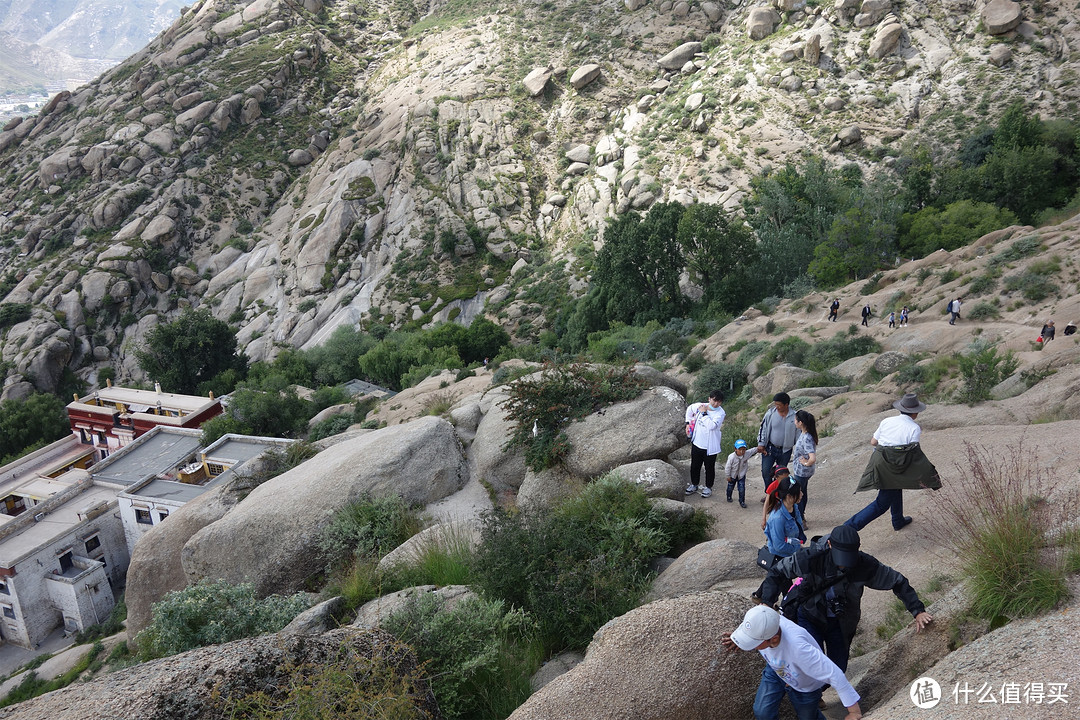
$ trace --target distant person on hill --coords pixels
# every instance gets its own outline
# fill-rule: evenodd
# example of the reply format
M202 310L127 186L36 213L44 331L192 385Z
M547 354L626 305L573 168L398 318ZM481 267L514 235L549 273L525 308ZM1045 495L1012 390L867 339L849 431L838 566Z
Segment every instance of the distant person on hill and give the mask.
M830 321L836 322L838 315L838 311L840 307L840 301L836 297L830 306L830 312L828 318L829 322Z
M891 311L889 315L888 322L888 328L895 328L896 324L896 315L895 311Z
M734 445L734 451L728 456L725 466L725 472L727 483L726 499L729 503L733 501L733 490L738 487L739 504L742 508L746 508L745 497L745 482L750 458L759 452L757 448L748 448L746 441L738 438Z
M1075 324L1070 321L1064 329L1063 334L1065 336L1070 336L1076 333L1077 328Z
M795 413L790 410L790 397L787 393L781 392L774 395L772 406L766 412L760 424L757 442L757 451L761 456L761 471L764 485L766 489L773 478L773 468L778 465L786 467L791 458L791 452L797 436L797 430L795 426Z
M908 318L909 310L907 306L904 306L901 311L900 316L900 327L907 326L908 322Z
M1044 345L1054 339L1056 330L1055 329L1054 320L1050 320L1042 327L1041 335Z
M955 321L960 318L960 313L963 299L959 297L951 302L948 307L948 311L951 315L949 323L951 325L955 325Z
M725 397L720 390L714 390L709 394L708 402L691 404L687 409L685 416L687 434L691 441L691 479L685 491L688 496L700 491L701 497L706 498L711 496L715 478L715 468L716 458L721 448L722 428L726 415L721 405ZM703 464L705 469L705 487L700 487L701 471Z
M862 319L861 326L868 326L868 321L872 313L871 308L868 302L863 308L861 313Z
M845 525L861 530L876 518L891 510L893 530L901 530L912 522L912 518L903 514L903 489L941 488L941 482L935 467L925 455L920 446L921 428L915 421L919 413L926 409L926 405L918 400L916 394L908 393L892 405L902 414L881 421L871 440L874 449L855 492L877 488L878 493L874 501L846 521Z

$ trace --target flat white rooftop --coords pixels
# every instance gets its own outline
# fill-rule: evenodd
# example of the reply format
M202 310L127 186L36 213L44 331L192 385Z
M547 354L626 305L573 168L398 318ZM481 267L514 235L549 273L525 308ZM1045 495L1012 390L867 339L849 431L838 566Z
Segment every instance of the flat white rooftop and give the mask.
M12 567L26 555L43 545L51 542L82 521L79 516L80 511L103 502L114 502L119 490L95 485L91 485L59 506L45 513L41 521L33 522L0 541L0 566ZM87 476L85 472L76 470L70 473L76 481ZM24 516L35 514L32 509L12 520L22 520Z
M144 413L155 409L160 401L162 409L177 411L184 415L195 413L218 401L207 397L116 387L105 387L77 400L78 405L97 406L99 402L103 405L126 405L132 413Z

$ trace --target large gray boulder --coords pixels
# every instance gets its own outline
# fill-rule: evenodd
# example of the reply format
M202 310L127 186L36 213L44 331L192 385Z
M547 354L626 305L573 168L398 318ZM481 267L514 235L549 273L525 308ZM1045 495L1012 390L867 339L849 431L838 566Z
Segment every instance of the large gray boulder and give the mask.
M567 471L562 465L558 464L540 471L528 470L517 494L517 505L522 508L541 508L550 507L581 490L585 484L583 479Z
M344 650L356 658L379 658L396 674L411 676L417 673L417 661L410 651L386 632L353 628L342 628L317 636L294 634L271 634L198 649L110 673L84 683L76 683L64 688L0 710L0 718L24 720L97 720L117 718L139 718L143 720L194 720L222 716L220 702L241 699L255 692L289 687L295 679L289 674L297 668L328 665L341 658ZM419 705L429 712L438 713L433 698L422 685L418 689Z
M659 459L654 459L621 465L613 470L627 480L632 482L643 488L649 497L663 497L675 500L682 500L684 496L684 478L681 471L669 463Z
M735 629L752 602L728 593L714 592L649 603L611 621L597 631L582 663L545 685L511 715L509 720L545 720L571 718L578 720L612 720L623 717L639 720L708 720L751 717L753 700L764 664L758 653L726 650L721 646L721 635Z
M470 449L474 468L478 478L498 491L515 490L521 486L526 474L526 468L523 448L519 447L508 450L503 449L513 432L513 426L501 404L509 397L504 390L500 388L488 393L480 404L482 410L486 408L485 412L477 427Z
M896 49L903 33L903 28L900 23L891 23L881 27L876 33L872 41L868 50L869 57L873 59L881 59L890 54Z
M554 71L550 64L546 66L533 69L522 81L525 88L529 95L534 97L541 94L552 76Z
M575 90L580 90L596 80L601 76L602 70L600 66L593 63L580 66L572 75L570 79L570 83Z
M681 394L667 387L652 387L634 400L613 405L590 415L566 428L565 432L571 448L563 459L563 464L570 472L583 478L594 478L627 463L651 459L663 458L687 442L684 430L685 399Z
M774 31L776 25L779 21L779 16L772 7L762 6L750 8L747 19L747 29L749 37L753 40L762 40Z
M688 61L693 59L696 54L702 52L702 46L700 42L686 42L672 50L658 60L660 67L667 70L679 70Z
M1004 34L1016 28L1022 22L1022 9L1019 3L1008 0L991 0L983 9L981 14L985 31L991 35L999 35Z
M752 384L756 396L770 397L779 392L789 392L793 389L798 387L800 383L818 374L813 371L785 363L775 366L763 375L755 379Z
M411 505L425 506L461 490L468 477L468 467L451 424L441 418L427 417L409 423L385 428L330 447L304 463L256 488L224 517L199 531L184 547L181 562L190 582L206 579L223 579L233 583L252 582L261 596L277 593L290 593L304 588L306 579L318 569L313 560L321 532L336 511L366 495L397 495Z
M721 538L696 545L682 554L656 578L647 596L647 601L679 597L693 593L721 589L729 582L763 577L763 573L755 563L757 548L744 541Z

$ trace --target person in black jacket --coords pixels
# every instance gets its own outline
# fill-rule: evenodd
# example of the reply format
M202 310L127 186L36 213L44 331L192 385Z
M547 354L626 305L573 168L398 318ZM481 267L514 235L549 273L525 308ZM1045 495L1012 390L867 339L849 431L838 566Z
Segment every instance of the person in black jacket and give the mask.
M879 590L892 590L915 619L918 632L933 620L915 591L904 576L866 553L859 551L860 542L857 530L841 524L820 542L775 563L755 595L755 599L764 604L773 605L785 587L797 578L802 578L789 592L783 603L785 615L794 619L822 644L828 657L842 670L846 672L850 649L861 615L860 606L864 588Z

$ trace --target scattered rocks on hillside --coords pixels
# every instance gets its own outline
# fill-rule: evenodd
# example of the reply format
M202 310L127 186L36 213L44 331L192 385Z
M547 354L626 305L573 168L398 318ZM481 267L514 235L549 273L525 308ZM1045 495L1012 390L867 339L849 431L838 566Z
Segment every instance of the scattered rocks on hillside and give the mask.
M991 35L1002 35L1016 28L1022 22L1022 9L1020 5L1012 0L992 0L983 7L981 15L984 27L987 33Z
M809 64L814 67L818 66L820 62L821 50L821 35L818 33L813 33L807 40L804 46L803 53L804 60Z
M869 27L876 24L882 20L891 8L892 0L864 0L859 8L859 12L854 18L853 23L857 28Z
M720 642L720 636L736 627L752 602L720 591L649 603L611 621L596 632L583 662L541 688L511 715L509 720L548 720L552 718L574 718L578 720L602 720L631 717L641 720L711 720L718 717L749 717L763 665L758 653L726 652Z

